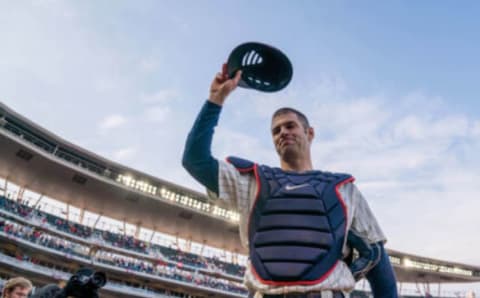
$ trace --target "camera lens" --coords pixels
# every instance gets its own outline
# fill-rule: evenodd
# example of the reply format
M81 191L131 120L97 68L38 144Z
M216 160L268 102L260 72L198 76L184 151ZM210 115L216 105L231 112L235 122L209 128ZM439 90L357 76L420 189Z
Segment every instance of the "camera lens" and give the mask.
M101 272L96 272L92 275L91 280L92 284L97 288L99 288L103 287L106 283L106 277L105 273Z

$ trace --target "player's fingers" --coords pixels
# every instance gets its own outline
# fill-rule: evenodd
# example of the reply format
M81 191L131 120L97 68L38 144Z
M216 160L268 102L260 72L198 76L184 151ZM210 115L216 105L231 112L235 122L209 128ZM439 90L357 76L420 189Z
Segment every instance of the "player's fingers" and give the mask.
M215 82L217 84L221 84L225 83L226 79L223 74L219 72L215 77L214 83Z
M225 63L223 63L222 68L222 74L227 77L228 77L228 71L227 64Z
M233 78L235 86L237 86L241 78L242 72L241 70L238 70L235 75L234 80Z

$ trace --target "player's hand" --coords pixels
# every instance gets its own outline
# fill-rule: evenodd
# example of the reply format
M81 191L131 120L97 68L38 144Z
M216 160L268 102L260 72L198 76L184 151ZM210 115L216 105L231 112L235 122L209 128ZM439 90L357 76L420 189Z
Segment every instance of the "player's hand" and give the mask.
M241 70L237 71L234 78L230 79L228 75L227 69L227 65L224 63L222 67L222 72L217 73L211 84L210 89L210 94L209 99L210 101L219 105L223 105L224 102L227 97L237 86L241 78Z

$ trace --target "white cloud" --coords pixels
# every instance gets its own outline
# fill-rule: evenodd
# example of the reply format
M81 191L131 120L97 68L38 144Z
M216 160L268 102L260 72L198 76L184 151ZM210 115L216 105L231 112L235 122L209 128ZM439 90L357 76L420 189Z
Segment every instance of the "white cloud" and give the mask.
M393 132L396 138L403 139L410 139L419 140L431 138L450 138L458 136L466 136L468 133L468 119L462 116L450 115L440 119L429 119L415 115L407 115L397 123L396 122ZM431 117L431 115L427 115L427 117Z
M320 106L316 106L316 103L322 103L324 102L332 104L342 99L347 89L346 84L342 77L332 75L320 74L318 78L313 82L309 82L302 84L298 84L296 88L287 88L277 93L268 93L252 92L252 90L244 91L244 88L234 92L241 92L240 98L235 99L243 102L235 104L240 104L245 108L251 106L256 115L262 118L269 119L275 110L282 107L293 107L305 113L310 118ZM239 114L244 109L238 109ZM310 107L306 111L304 106Z
M471 131L473 136L478 136L476 137L480 136L480 120L476 120L478 121L475 121L472 125Z
M318 100L313 103L313 108L307 112L311 113L312 124L316 129L319 134L325 134L328 136L347 136L352 139L362 139L366 137L379 132L379 131L391 115L392 111L385 108L381 98L372 97L368 98L358 98L346 101L324 101Z
M191 26L188 20L184 18L183 18L179 15L174 15L173 13L170 17L173 23L173 27L174 25L176 29L180 29L183 33L187 32L191 27Z
M102 132L105 132L109 130L117 128L127 123L127 118L122 115L118 114L113 114L108 116L101 120L99 127Z
M134 147L127 147L116 150L114 153L113 151L113 157L116 161L121 162L126 162L133 158L137 152L138 150L138 148Z
M177 90L171 89L167 89L165 90L160 90L154 93L148 94L143 94L140 99L141 102L145 104L165 104L165 103L177 100L179 97L179 93Z
M243 158L250 159L255 162L277 165L278 161L275 154L271 150L271 148L265 148L265 147L258 138L250 134L247 134L232 130L229 128L220 126L216 130L212 148L215 156L220 159L224 159L228 156L233 155Z
M164 122L171 118L172 114L172 110L167 106L153 106L155 107L150 107L145 110L145 117L146 121L150 122L159 123Z
M158 69L160 65L160 62L158 58L154 57L150 56L152 57L145 57L140 60L139 65L140 70L141 70L148 73L152 72Z
M298 94L293 90L288 90L285 92L281 92L280 94L258 93L258 92L246 94L246 96L235 100L243 101L241 102L236 102L235 105L240 105L244 107L244 109L238 109L236 113L244 113L245 106L251 104L254 112L258 117L266 119L270 119L273 111L281 107L292 106L292 98L297 98Z

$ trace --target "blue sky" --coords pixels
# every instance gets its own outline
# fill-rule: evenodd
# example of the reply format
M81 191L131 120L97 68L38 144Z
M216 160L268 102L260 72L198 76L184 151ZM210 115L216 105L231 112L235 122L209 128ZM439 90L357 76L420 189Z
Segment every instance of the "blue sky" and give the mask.
M198 190L203 190L181 167L180 161L184 140L196 114L208 95L210 81L232 49L244 41L259 41L280 48L292 61L294 74L291 84L279 93L265 94L250 90L238 89L227 102L215 137L213 152L219 158L234 154L273 165L278 164L269 135L269 117L279 106L292 106L306 112L316 130L316 138L312 148L315 166L321 169L349 172L356 176L358 185L374 210L389 239L388 247L406 252L480 265L478 230L480 159L480 86L477 82L480 75L479 3L474 1L455 2L451 1L260 1L63 1L0 1L0 100L15 110L67 140L110 159L159 177Z

